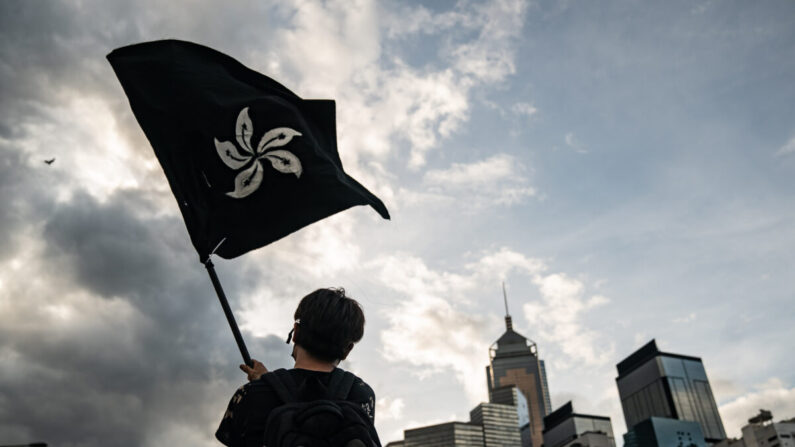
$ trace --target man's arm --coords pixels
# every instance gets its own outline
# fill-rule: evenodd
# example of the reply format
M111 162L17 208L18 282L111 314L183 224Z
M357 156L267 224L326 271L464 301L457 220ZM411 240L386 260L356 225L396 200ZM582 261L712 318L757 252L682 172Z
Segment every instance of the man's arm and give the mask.
M244 447L244 434L242 416L242 407L241 402L247 392L245 384L237 390L230 400L226 411L218 428L215 435L220 442L229 447Z
M216 433L216 438L225 445L231 447L245 446L246 430L246 420L250 417L249 413L253 410L249 403L250 399L245 399L250 390L248 385L244 385L239 388L231 398L226 411ZM257 380L264 374L268 372L266 367L260 362L252 358L253 368L241 363L240 368L247 375L249 382Z

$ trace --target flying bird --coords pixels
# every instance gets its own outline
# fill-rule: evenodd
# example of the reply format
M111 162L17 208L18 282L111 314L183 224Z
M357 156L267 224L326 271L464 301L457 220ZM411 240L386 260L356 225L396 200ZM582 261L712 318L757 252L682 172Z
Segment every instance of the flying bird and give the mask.
M44 161L47 165L51 165L55 160L55 158L51 158L53 159L45 160Z

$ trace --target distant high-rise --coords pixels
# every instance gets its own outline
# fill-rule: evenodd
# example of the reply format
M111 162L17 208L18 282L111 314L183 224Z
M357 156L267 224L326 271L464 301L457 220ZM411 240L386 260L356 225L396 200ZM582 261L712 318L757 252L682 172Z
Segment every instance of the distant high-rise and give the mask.
M483 447L484 443L482 426L476 424L460 422L449 422L404 431L403 447Z
M521 447L530 447L531 443L529 421L529 410L526 398L522 392L514 385L509 385L504 387L494 388L489 391L489 402L492 403L508 405L512 406L516 410L521 442Z
M549 394L543 361L539 359L536 344L513 330L511 317L508 311L507 302L507 296L504 295L506 311L506 332L490 347L490 365L486 367L487 382L490 399L497 388L514 385L521 391L527 401L529 425L529 438L533 447L541 447L543 442L543 418L550 413L551 409Z
M404 430L404 440L390 442L386 447L521 447L521 436L519 426L519 416L516 406L511 404L482 403L470 410L470 422L451 422Z
M778 422L773 422L773 417L771 412L766 410L760 410L760 415L748 420L749 424L742 428L742 437L745 447L765 447L769 446L790 447L795 446L795 418Z
M697 422L707 442L714 443L726 438L724 429L701 358L661 352L657 348L655 340L652 340L617 365L619 375L616 380L628 431L650 417L669 418Z
M610 417L575 413L571 400L544 418L544 447L565 447L575 445L594 447L598 446L609 447L616 447Z
M483 430L483 443L484 447L521 447L521 440L517 411L517 407L513 405L509 405L493 403L481 403L470 411L470 422L482 426Z

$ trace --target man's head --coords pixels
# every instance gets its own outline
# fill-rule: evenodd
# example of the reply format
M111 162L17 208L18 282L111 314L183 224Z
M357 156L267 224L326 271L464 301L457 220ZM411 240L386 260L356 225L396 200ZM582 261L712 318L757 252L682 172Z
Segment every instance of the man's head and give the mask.
M365 321L364 314L359 304L353 299L346 296L343 288L337 289L319 289L309 294L302 299L295 312L295 320L300 322L295 332L294 341L311 355L321 361L332 362L345 359L355 343L362 339Z

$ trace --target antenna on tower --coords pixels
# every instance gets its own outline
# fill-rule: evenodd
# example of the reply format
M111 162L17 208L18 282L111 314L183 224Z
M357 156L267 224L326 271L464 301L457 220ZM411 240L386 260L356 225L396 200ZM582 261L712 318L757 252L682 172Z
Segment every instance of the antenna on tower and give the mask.
M502 288L504 299L504 301L506 316L509 316L509 313L507 299L507 295L504 280L502 283Z
M507 299L507 294L504 281L502 283L502 287L505 307L506 315L505 317L506 327L507 330L512 330L512 319L509 313Z

